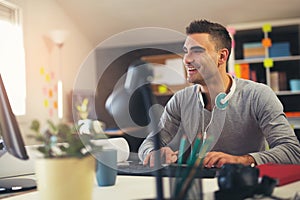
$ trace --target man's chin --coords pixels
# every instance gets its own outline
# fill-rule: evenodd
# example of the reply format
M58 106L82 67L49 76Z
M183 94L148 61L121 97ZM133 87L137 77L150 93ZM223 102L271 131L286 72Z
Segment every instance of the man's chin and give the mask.
M204 85L206 83L204 81L197 79L195 79L187 78L187 80L189 83L196 84Z

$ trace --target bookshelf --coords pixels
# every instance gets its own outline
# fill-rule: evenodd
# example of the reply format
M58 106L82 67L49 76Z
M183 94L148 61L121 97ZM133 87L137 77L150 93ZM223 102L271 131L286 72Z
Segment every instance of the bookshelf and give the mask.
M299 128L300 126L300 102L300 91L291 90L290 83L290 79L300 79L300 19L295 19L279 20L259 22L238 24L233 24L228 26L233 38L234 44L233 52L231 56L228 71L240 75L244 73L238 71L246 67L250 74L246 78L269 85L274 91L283 105L285 111L291 120L294 127ZM267 43L271 41L271 45Z
M165 78L162 74L160 78L156 81L153 81L157 83L152 84L152 90L156 97L162 99L168 99L176 92L190 85L186 80L186 73L182 60L183 55L179 54L164 54L160 55L153 55L145 56L141 57L141 59L147 62L152 64L154 66L154 79L156 76L160 76L160 74L155 74L158 73L165 73ZM172 64L172 67L168 67L168 61L172 61L171 66ZM155 68L166 68L166 70L156 70ZM172 78L172 81L168 80L168 78L166 77Z

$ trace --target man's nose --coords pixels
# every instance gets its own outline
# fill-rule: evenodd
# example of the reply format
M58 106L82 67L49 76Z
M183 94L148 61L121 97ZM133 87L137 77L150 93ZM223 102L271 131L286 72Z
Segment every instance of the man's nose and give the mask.
M193 59L189 53L186 53L183 58L183 64L186 65L190 65L193 61Z

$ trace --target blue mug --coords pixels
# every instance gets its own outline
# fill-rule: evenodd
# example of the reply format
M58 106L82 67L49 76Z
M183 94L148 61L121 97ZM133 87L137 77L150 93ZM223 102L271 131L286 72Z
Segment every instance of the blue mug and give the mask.
M115 185L117 174L117 150L115 149L104 149L99 152L95 154L97 160L96 173L96 177L98 185L99 186L110 186Z

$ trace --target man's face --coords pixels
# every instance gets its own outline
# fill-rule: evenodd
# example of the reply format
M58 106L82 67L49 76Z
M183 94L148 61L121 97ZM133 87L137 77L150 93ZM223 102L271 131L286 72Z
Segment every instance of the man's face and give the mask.
M187 36L185 43L183 48L185 53L183 58L183 62L185 66L187 73L187 79L190 83L201 84L205 85L205 82L215 75L218 70L218 53L215 48L215 44L209 38L209 34L205 33L198 33L192 34Z

